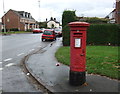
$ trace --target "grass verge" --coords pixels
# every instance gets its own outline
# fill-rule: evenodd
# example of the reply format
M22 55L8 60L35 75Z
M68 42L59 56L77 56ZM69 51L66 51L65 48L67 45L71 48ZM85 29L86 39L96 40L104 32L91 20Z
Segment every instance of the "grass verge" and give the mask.
M29 33L33 33L29 31L12 31L10 32L0 32L0 34L4 34L2 35L7 34L16 34Z
M86 71L89 73L97 74L109 77L111 78L118 79L120 80L120 76L118 74L120 70L120 57L118 57L118 50L120 47L106 46L87 46L86 63ZM70 47L63 47L59 48L55 55L58 61L64 64L69 65L70 63Z

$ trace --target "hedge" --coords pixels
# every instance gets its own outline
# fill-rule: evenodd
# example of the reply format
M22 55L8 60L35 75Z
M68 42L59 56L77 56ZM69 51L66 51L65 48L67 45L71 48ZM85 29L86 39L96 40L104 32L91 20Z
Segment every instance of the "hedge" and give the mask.
M62 28L63 32L62 30L63 42L63 46L70 46L70 27L68 25L68 24Z
M109 45L107 44L114 45L120 45L119 39L120 37L120 25L114 24L91 24L87 31L87 44L90 45ZM63 45L65 46L69 46L70 44L70 30L68 25L66 25L63 29Z
M88 31L87 34L87 44L96 45L108 45L110 43L112 45L119 45L120 44L119 39L120 29L120 25L114 24L91 24L87 31Z
M64 28L64 26L65 26L69 23L75 21L77 21L77 17L76 16L75 11L67 10L65 10L62 15L62 28Z

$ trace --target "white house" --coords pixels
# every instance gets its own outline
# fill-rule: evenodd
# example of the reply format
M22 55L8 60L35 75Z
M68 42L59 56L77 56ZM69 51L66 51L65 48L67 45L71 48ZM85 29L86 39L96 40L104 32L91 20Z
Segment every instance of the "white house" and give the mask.
M113 10L113 11L106 16L106 18L109 18L110 19L109 23L115 23L116 21L115 22L116 13L116 9Z
M55 17L53 20L52 16L51 18L47 23L47 27L50 28L59 28L60 27L60 23L58 21L57 22Z

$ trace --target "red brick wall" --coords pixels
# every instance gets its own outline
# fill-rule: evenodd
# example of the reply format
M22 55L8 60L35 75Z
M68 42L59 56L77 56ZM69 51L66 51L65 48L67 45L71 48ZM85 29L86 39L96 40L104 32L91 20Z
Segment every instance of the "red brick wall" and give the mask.
M20 16L16 14L13 10L9 10L2 18L3 25L5 22L6 27L6 29L9 29L7 30L14 28L20 29L21 31L25 31L25 23L28 24L32 24L30 23L35 24L34 20L33 22L29 22L27 18L26 21L28 22L20 22ZM5 21L4 20L5 17Z
M2 24L0 24L0 32L2 32L2 28L3 30L2 25Z
M120 1L118 2L116 2L116 20L119 25L120 23Z
M24 25L25 26L23 23L20 23L20 29L21 31L25 31Z
M18 27L20 24L19 20L19 16L17 16L17 14L10 10L6 13L7 14L3 16L2 20L3 24L5 21L6 29L18 28ZM4 18L5 16L5 20L4 22Z

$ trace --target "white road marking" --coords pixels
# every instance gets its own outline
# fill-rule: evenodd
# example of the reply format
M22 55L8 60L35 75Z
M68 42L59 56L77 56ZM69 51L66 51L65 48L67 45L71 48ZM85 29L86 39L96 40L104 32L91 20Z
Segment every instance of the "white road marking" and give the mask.
M5 62L8 61L12 60L12 58L9 58L4 60Z
M29 74L31 73L27 73L27 76L31 75Z
M25 53L21 53L16 56L20 56L24 54Z
M40 47L42 46L37 46Z
M13 65L14 65L14 63L10 63L4 66L9 67Z
M21 74L23 75L25 73L22 72Z
M2 69L4 68L0 68L0 71L4 70Z
M92 89L89 90L92 92Z
M36 49L32 49L28 51L30 51L30 52L35 50Z
M3 63L1 62L0 62L1 65Z

